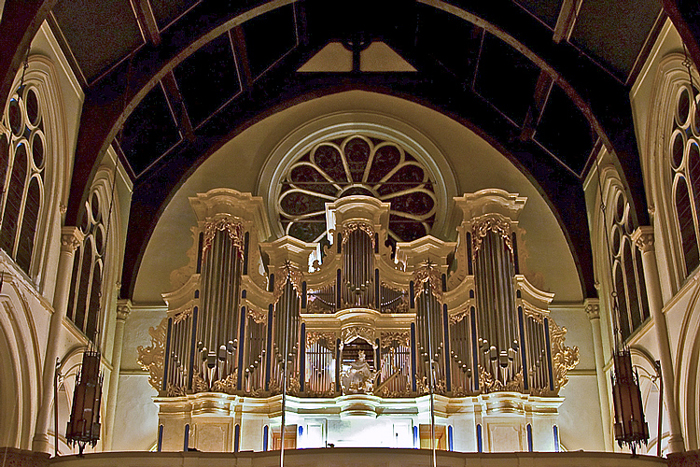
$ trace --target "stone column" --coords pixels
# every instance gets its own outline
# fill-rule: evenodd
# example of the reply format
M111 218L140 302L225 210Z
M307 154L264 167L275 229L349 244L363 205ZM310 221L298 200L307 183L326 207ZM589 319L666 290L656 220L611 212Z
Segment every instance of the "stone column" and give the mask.
M119 379L123 346L124 329L126 320L132 309L132 302L128 299L121 299L117 301L117 312L115 332L113 341L112 364L113 369L110 376L106 416L105 436L103 442L104 450L109 452L112 448L113 432L117 402Z
M51 452L51 446L48 439L48 429L51 417L51 409L53 397L54 372L59 346L63 339L64 328L63 320L66 315L75 251L82 244L84 237L83 233L76 227L65 227L61 229L61 248L53 304L54 309L51 317L44 364L40 406L37 418L35 434L33 440L33 451Z
M613 450L612 433L612 426L610 416L610 405L607 381L604 369L605 363L603 349L600 316L600 307L598 299L587 299L584 303L585 309L591 325L592 332L596 374L601 414L601 420L603 427L603 433L605 450Z
M670 452L681 452L685 450L680 420L678 415L674 390L675 386L672 359L666 321L662 309L663 305L659 275L654 246L654 235L652 226L639 226L631 236L641 253L650 311L657 342L663 380L665 405L669 419L670 433L668 448Z

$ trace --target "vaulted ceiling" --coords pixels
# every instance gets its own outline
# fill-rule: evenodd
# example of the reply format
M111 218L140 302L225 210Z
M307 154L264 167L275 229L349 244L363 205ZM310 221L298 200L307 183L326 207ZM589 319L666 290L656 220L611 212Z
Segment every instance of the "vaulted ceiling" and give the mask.
M75 226L97 161L113 142L134 180L134 188L122 293L130 297L143 251L162 211L176 189L211 154L241 131L268 115L302 101L354 88L395 95L437 110L469 127L504 154L531 179L551 206L571 246L585 294L594 295L588 228L581 184L601 144L613 151L628 185L638 224L648 223L628 92L667 14L687 41L692 57L700 56L697 40L700 22L690 1L652 0L516 0L467 1L419 0L271 0L267 1L157 0L7 0L0 31L17 52L0 58L3 96L9 93L8 77L18 69L33 32L47 18L86 94L66 223ZM303 72L298 69L331 42L341 43L353 56L351 69L343 72ZM362 53L372 42L384 42L417 71L365 72Z

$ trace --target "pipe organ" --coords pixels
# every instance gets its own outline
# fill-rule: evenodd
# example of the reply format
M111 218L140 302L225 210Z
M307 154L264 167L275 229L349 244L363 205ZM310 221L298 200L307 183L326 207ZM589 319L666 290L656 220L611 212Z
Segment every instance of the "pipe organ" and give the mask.
M406 243L388 241L389 204L367 196L349 196L325 205L336 225L330 225L321 260L310 263L318 246L290 237L272 238L261 199L227 189L217 189L190 199L198 220L188 265L173 273L174 291L163 295L170 311L158 329L152 329L153 346L139 349L142 365L150 371L163 427L169 427L164 447L171 450L185 430L191 446L203 450L232 450L231 438L244 432L221 420L228 417L242 423L279 424L280 398L284 383L291 401L288 418L302 424L323 418L324 443L333 439L332 420L345 420L345 427L366 416L379 422L409 415L415 424L426 416L421 400L429 394L451 401L436 414L438 421L461 420L476 438L464 451L486 443L488 450L499 450L477 436L477 424L496 430L505 423L519 427L510 443L517 449L532 443L523 427L525 423L552 424L561 400L557 393L567 381L566 373L578 363L578 349L563 345L565 329L558 327L546 310L554 295L537 289L519 271L518 218L526 199L500 190L484 190L454 199L462 218L454 243L428 236ZM216 425L228 434L214 442L204 435ZM310 447L322 441L302 437L300 428L296 443ZM554 446L551 440L539 445L542 450ZM235 446L254 443L238 439Z

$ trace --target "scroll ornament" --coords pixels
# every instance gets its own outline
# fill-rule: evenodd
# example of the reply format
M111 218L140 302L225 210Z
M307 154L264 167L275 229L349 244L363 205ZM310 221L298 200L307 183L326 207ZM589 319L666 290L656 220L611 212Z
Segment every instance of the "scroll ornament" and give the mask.
M513 246L510 234L511 230L509 221L501 216L499 215L487 215L479 217L473 225L472 232L473 230L473 256L475 260L483 240L490 230L500 235L504 241L508 249L513 253Z
M211 247L214 237L218 231L226 231L233 244L234 247L241 249L243 245L243 227L242 223L233 221L227 217L223 217L216 220L210 221L205 224L203 250L205 251Z
M550 318L549 326L552 349L552 358L554 381L554 394L558 394L559 390L563 388L568 382L567 372L575 367L579 362L579 350L577 346L569 347L564 345L565 336L567 332L566 327L560 327Z
M341 341L346 344L352 342L355 338L359 337L363 339L369 343L374 347L376 345L375 340L375 331L373 328L366 326L354 326L342 330L341 337Z
M382 332L380 336L380 340L382 348L389 348L401 346L410 347L410 331L389 331L387 332Z
M494 378L492 374L488 372L479 364L479 385L484 388L486 392L510 391L515 392L524 392L524 383L522 370L518 372L515 376L504 384L503 382L498 379Z
M267 324L267 313L261 310L249 309L248 312L248 317L252 319L257 324Z
M276 284L274 294L274 302L277 302L284 292L284 287L288 281L290 282L299 295L302 290L303 274L295 267L291 261L287 260L281 270L283 273L283 279Z
M342 235L342 245L344 246L347 241L348 241L350 233L356 230L360 230L366 233L370 237L372 246L374 249L375 245L375 233L373 227L369 223L365 222L349 222L344 224L340 230L340 232Z
M165 346L167 330L167 324L168 318L164 318L157 327L152 327L148 330L151 337L151 345L147 347L140 346L137 348L138 356L138 362L141 367L149 372L149 384L155 389L160 392L162 390L164 370L165 350Z
M415 297L417 297L428 287L430 292L438 301L442 301L442 280L440 272L435 263L433 263L428 259L421 267L414 272L415 292Z
M323 346L332 351L335 351L336 343L336 334L333 332L326 332L308 331L306 334L306 344L307 348L318 342Z

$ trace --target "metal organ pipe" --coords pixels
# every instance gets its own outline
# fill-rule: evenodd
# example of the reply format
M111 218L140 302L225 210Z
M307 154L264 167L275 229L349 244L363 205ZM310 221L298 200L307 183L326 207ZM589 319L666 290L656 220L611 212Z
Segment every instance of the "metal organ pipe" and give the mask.
M225 379L235 371L238 352L243 350L237 338L241 310L240 305L240 283L242 271L241 228L239 224L234 224L216 231L209 243L204 243L203 265L200 280L201 293L200 297L201 303L197 327L197 349L200 354L200 375L211 388L216 381ZM187 345L186 337L182 344Z
M518 353L519 342L517 324L517 312L515 304L513 255L503 235L489 228L481 239L479 249L475 248L476 260L475 280L478 315L478 331L481 354L481 366L505 387L521 369Z
M374 257L373 237L360 228L356 227L342 237L345 241L343 247L343 301L349 306L371 308L374 304L374 289L373 285Z

